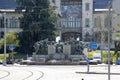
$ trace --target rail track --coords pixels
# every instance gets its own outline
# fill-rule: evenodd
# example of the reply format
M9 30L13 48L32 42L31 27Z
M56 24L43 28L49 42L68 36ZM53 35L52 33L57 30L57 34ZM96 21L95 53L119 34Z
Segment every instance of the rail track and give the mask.
M8 77L10 74L10 72L5 70L0 70L2 72L8 73L4 76L0 77L0 79L2 79Z

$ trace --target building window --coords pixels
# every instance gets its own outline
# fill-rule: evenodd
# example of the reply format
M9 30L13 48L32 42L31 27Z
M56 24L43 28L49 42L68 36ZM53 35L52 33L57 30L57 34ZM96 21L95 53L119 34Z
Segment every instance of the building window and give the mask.
M66 29L67 25L67 21L64 21L63 23L63 27L65 27Z
M4 23L3 19L0 19L0 28L3 28L4 27Z
M13 16L10 20L10 28L18 28L18 19L17 19L14 17Z
M90 23L89 25L90 21L89 18L86 18L85 21L85 27L90 27Z
M94 27L97 27L97 20L98 19L94 18Z
M76 27L80 27L80 21L76 21Z
M77 18L76 19L76 27L81 27L81 19Z
M6 26L7 28L8 26L8 21L7 17L4 23L4 18L2 19L0 19L0 28L4 28L5 24Z
M8 19L6 19L6 28L8 28Z
M68 20L69 20L68 25L68 26L72 28L73 27L75 26L73 26L74 22L73 21L74 17L72 16L70 16Z
M90 4L88 3L86 3L85 7L86 11L89 11L90 7Z
M68 16L68 18L66 19L62 19L62 23L63 27L68 28L76 28L81 27L80 19L75 16Z
M63 27L67 28L67 20L65 19L62 20Z
M52 0L53 3L55 3L55 0Z

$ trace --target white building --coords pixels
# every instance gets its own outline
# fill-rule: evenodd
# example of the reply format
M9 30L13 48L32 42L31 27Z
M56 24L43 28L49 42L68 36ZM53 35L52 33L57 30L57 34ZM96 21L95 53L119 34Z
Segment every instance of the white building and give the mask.
M14 30L21 31L20 26L20 22L19 18L23 15L14 11L16 10L10 9L0 9L1 13L0 11L0 32L4 31L4 25L6 24L7 31L8 30ZM6 20L5 21L5 19L6 19Z

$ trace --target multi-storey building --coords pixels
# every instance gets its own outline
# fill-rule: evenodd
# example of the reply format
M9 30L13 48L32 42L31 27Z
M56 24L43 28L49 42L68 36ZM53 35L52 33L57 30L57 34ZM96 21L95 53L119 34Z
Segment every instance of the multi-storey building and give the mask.
M92 31L93 33L92 29L93 30L92 26L93 28L93 0L61 0L60 5L60 16L61 14L60 21L57 23L59 23L59 27L58 25L57 27L60 33L61 39L63 41L68 41L73 39L77 40L75 39L78 39L82 41L92 41L93 39L92 34L93 36Z
M93 41L100 42L100 37L97 35L102 30L106 30L105 22L107 11L108 11L107 6L110 0L50 0L51 5L53 5L57 7L56 9L56 13L60 15L60 17L57 22L56 27L58 31L62 41L66 41L76 39L87 42ZM1 0L0 5L0 32L3 32L4 30L4 26L6 23L7 30L16 30L21 31L20 27L20 23L19 19L22 15L22 13L19 13L15 12L15 8L17 7L17 2L16 4L15 0ZM96 34L94 33L98 33ZM4 18L6 19L3 19Z

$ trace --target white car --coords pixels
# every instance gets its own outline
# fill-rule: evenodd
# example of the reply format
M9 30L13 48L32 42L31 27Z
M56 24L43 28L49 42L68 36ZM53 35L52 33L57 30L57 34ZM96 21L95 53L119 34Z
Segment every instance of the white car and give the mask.
M4 63L3 62L3 60L0 60L0 64Z

